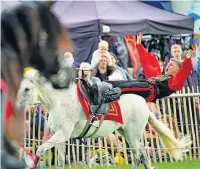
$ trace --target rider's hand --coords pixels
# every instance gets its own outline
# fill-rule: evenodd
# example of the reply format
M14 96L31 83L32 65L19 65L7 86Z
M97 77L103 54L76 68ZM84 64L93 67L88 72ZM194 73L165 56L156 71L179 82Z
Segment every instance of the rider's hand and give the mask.
M192 57L194 52L192 51L194 50L188 50L188 51L186 55L187 58L191 58Z
M137 44L141 44L143 36L142 32L140 32L137 36Z

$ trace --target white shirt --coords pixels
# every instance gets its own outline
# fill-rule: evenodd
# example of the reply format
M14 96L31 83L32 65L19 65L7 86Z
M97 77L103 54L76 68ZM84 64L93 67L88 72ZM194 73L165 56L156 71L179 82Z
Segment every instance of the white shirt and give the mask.
M122 74L119 70L116 70L107 78L111 81L120 80L124 80Z
M98 49L94 51L93 54L91 62L91 65L93 68L97 66L100 60L100 54ZM112 65L112 61L109 53L108 51L106 54L108 58L108 66L111 66Z

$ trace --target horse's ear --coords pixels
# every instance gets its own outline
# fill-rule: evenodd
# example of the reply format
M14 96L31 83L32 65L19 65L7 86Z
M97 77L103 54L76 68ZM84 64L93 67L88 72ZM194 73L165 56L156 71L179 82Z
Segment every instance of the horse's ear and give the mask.
M39 71L35 69L31 69L27 71L26 72L24 75L24 77L34 80L38 80L40 76Z

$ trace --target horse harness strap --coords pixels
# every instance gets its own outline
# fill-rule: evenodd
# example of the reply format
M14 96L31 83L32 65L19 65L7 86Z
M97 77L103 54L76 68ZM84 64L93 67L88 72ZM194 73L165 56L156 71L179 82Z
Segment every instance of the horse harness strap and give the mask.
M90 137L92 137L99 129L103 122L105 115L102 115L101 119L98 126L94 126L93 124L92 124L95 128L96 127L96 128L91 135L87 136Z
M92 113L87 121L87 123L86 123L84 128L80 135L76 138L78 139L82 139L81 138L85 137L85 136L88 132L92 126L96 128L95 129L92 134L87 137L91 137L98 131L102 124L104 119L105 115L102 115L101 120L99 122L98 126L94 125L93 122L98 120L98 117L97 116L93 116Z

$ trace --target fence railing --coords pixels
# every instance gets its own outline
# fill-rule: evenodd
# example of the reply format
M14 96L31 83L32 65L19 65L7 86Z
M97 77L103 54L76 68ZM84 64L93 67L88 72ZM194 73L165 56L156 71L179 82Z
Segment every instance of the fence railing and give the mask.
M154 109L156 117L161 121L167 125L174 134L177 139L179 139L184 135L190 135L192 140L192 145L189 150L189 152L185 154L184 158L194 159L199 158L200 160L200 92L194 93L189 90L184 89L167 98L156 101L156 109ZM132 152L127 143L125 139L117 131L107 136L102 138L92 139L94 138L82 139L83 143L79 140L72 139L67 143L62 143L66 145L66 165L69 165L70 168L73 162L74 166L81 165L104 165L133 164L134 162L133 156ZM27 149L35 154L37 149L42 143L42 139L45 135L48 139L48 132L46 123L48 112L38 113L38 111L41 112L41 107L36 110L36 106L34 104L26 113L25 132L24 145ZM151 128L150 126L147 126L147 130L145 131L141 140L146 145L146 149L148 152L148 156L151 158L152 162L171 162L176 161L167 153L166 149L163 149L160 142L159 137ZM43 159L45 166L58 165L58 155L57 146L44 154ZM83 144L84 141L86 145Z

